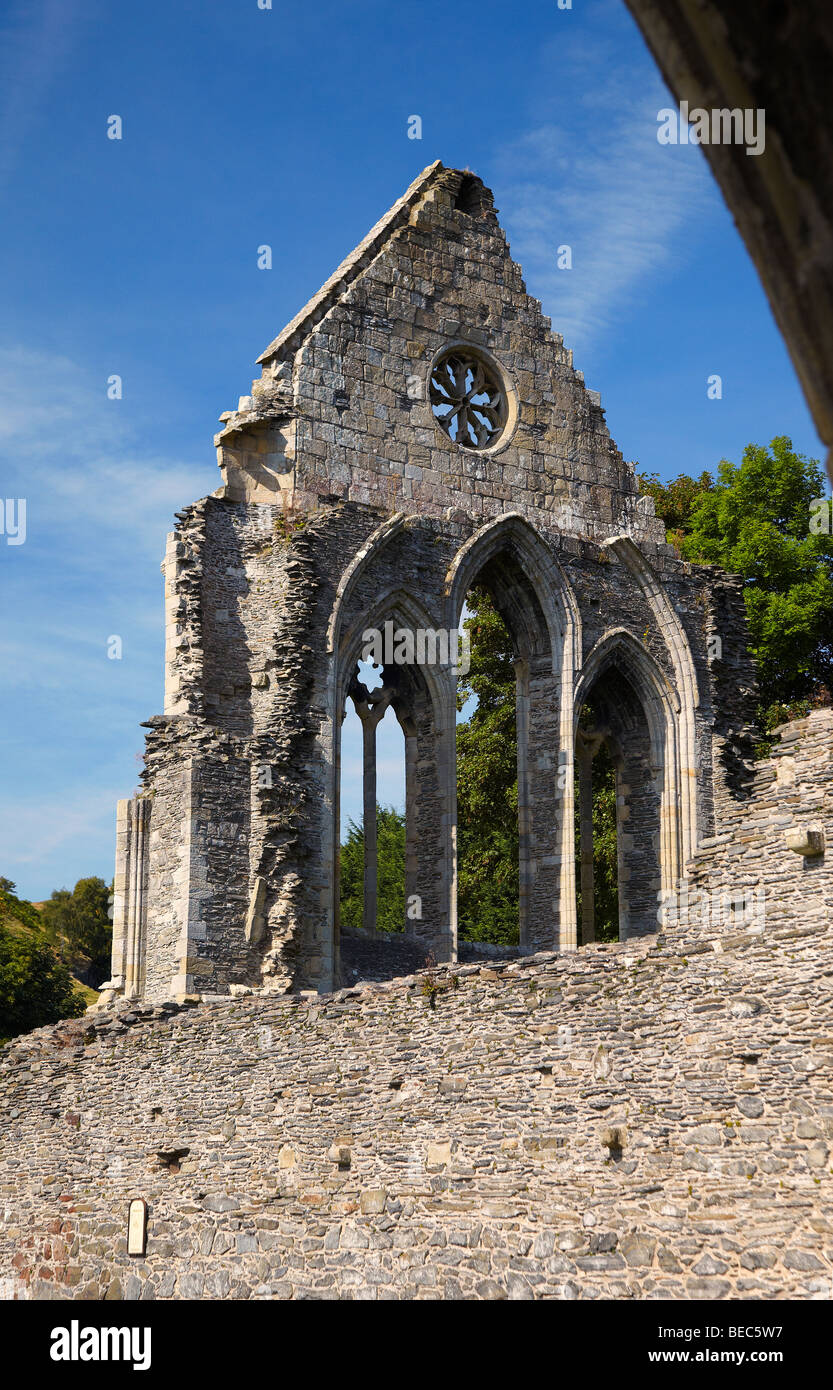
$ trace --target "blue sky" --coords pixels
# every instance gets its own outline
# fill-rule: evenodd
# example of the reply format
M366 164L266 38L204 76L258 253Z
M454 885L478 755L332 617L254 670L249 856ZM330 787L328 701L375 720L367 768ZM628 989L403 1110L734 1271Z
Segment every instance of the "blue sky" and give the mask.
M0 31L0 282L3 310L0 326L0 496L27 499L27 541L11 547L0 536L0 769L0 871L35 901L87 874L112 875L115 801L136 787L143 720L162 709L162 597L159 564L174 511L220 485L212 441L219 415L250 390L255 358L423 167L435 159L477 171L492 188L515 255L605 408L612 433L626 457L665 477L714 467L722 455L737 460L745 444L789 432L800 450L820 458L821 447L755 273L697 146L659 146L656 111L672 103L621 0L575 0L571 11L550 0L506 8L505 0L411 5L369 0L258 9L257 0L147 0L133 6L82 0L7 1ZM401 801L401 737L381 738L380 800ZM359 813L358 749L346 723L345 814ZM706 379L715 372L723 377L723 400L707 400ZM273 270L257 270L257 246L273 247ZM573 270L557 270L555 249L573 247ZM107 117L122 116L123 140L106 139ZM111 374L123 379L123 399L106 399ZM408 139L408 116L422 116L422 140ZM106 656L112 634L123 640L122 660Z

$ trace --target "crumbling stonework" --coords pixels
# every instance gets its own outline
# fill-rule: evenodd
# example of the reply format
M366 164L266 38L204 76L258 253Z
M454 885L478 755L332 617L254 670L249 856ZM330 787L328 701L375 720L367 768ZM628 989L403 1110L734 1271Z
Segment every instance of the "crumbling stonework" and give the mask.
M690 904L698 892L721 909L693 922L675 916L653 937L570 952L542 952L507 962L498 948L479 948L487 959L363 983L330 995L250 995L196 1003L127 1003L18 1038L0 1054L0 1277L6 1297L96 1299L254 1298L259 1299L828 1299L833 1268L833 915L833 880L825 850L833 833L833 711L821 710L782 729L773 757L757 767L731 828L703 842L687 877ZM139 1195L149 1204L146 1251L127 1255L127 1206ZM765 917L723 912L722 893L755 891L764 883ZM398 936L383 948L406 971L415 946ZM347 940L354 961L373 965L369 941Z
M828 849L833 842L833 710L823 708L781 727L771 757L750 769L742 795L724 809L717 834L702 840L688 869L685 910L680 912L673 928L682 940L708 933L709 926L731 927L736 916L738 928L759 931L816 925L827 928L833 921L833 876Z
M473 174L430 166L261 357L262 374L233 412L225 412L216 442L224 486L180 514L165 558L166 690L164 715L150 719L143 796L151 811L122 808L116 936L123 943L104 1002L123 994L155 1000L240 990L330 990L339 983L338 862L340 728L348 698L372 721L371 705L357 691L357 665L368 629L456 634L467 592L475 583L488 587L513 636L517 675L521 951L571 948L577 944L573 787L576 720L583 704L597 710L619 777L621 939L653 932L658 894L676 887L700 838L714 833L716 812L742 782L751 680L739 584L728 576L681 562L607 431L603 411L512 261L488 191ZM419 906L404 924L415 946L438 961L457 959L456 872L455 672L449 660L385 661L384 692L406 736L406 895ZM139 855L143 896L136 904L125 864ZM365 890L371 918L375 889L369 863ZM368 729L365 769L372 778L374 751ZM143 826L141 846L130 839L132 825ZM124 954L138 962L128 982Z

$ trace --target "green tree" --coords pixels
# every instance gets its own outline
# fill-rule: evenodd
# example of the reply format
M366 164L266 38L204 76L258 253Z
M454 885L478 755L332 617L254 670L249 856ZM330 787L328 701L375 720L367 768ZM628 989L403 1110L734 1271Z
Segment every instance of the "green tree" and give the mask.
M470 671L458 684L458 711L474 696L478 703L469 719L457 725L458 916L461 937L503 944L517 944L519 935L519 887L516 690L512 639L487 590L474 587L467 596L468 617L465 622L471 641Z
M71 893L66 889L55 890L42 908L41 923L48 940L63 957L81 973L90 976L90 983L99 984L109 973L112 932L110 916L110 890L102 878L92 877L78 881Z
M788 436L778 436L769 447L748 444L738 465L722 459L715 482L705 473L699 481L683 477L663 485L654 476L641 480L642 490L653 494L657 509L686 560L717 564L744 577L751 652L756 664L760 695L758 718L765 731L787 717L805 714L813 702L828 698L833 682L833 537L810 532L811 503L826 494L826 481L818 462L795 452Z
M43 928L39 911L29 902L16 897L16 884L7 878L0 878L0 923L9 919L16 921L33 930L39 931Z
M44 940L33 935L15 936L0 925L0 1041L65 1018L76 1017L85 1012L85 1002L76 992L69 970Z
M393 808L377 806L377 930L391 932L403 931L405 922L405 815ZM363 924L364 878L364 841L363 824L349 820L347 837L341 847L340 892L340 913L342 925L353 928L361 928Z
M690 529L693 509L703 494L714 489L714 478L705 470L698 479L682 474L672 481L662 482L656 474L641 474L638 479L641 493L654 497L656 515L662 519L666 528L666 540L680 549Z
M616 795L615 768L607 744L602 744L593 760L593 852L594 874L594 918L596 940L616 942L619 937ZM577 918L580 931L581 915L581 888L578 867L580 863L580 823L579 780L576 774L575 785L575 833Z

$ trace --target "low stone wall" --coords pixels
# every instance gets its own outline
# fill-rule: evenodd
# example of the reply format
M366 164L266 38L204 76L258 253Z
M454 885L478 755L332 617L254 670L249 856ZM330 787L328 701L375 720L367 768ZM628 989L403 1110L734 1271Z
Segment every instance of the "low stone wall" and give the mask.
M428 955L423 945L408 934L358 929L346 929L342 927L340 937L341 973L343 987L364 981L394 979L436 964ZM462 962L501 960L508 961L518 956L518 947L476 941L460 940L458 946L458 959Z
M49 1298L635 1299L828 1299L833 1275L833 1017L833 929L814 926L725 937L719 951L697 942L686 955L651 941L482 965L471 963L313 997L254 997L111 1011L35 1032L7 1046L0 1061L0 1280L7 1296ZM146 1256L126 1255L127 1203L140 1196L150 1207Z

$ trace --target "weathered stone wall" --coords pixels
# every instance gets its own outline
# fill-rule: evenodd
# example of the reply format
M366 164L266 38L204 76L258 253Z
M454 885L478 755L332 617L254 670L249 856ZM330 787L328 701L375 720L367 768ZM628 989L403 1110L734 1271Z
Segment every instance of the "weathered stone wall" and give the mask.
M688 871L688 903L680 902L677 922L669 915L671 927L683 936L733 925L727 918L732 895L739 900L734 906L739 926L766 930L806 924L830 925L833 916L833 709L823 708L781 727L771 757L753 766L744 785L721 808L718 833L702 842ZM808 854L790 848L789 842L814 829L821 836ZM750 904L743 910L744 894Z
M32 1033L4 1049L0 1063L0 1276L11 1296L72 1298L493 1299L501 1298L828 1299L833 1275L833 1016L833 930L817 923L723 937L721 950L696 939L687 951L648 942L453 968L310 999L266 997L111 1012ZM146 1257L126 1256L127 1205L136 1196L150 1204Z
M191 765L187 745L182 757L183 740L172 736L163 746L164 763L156 764L156 748L149 739L145 767L154 770L153 795L151 800L148 899L154 904L146 916L144 988L149 998L168 998L173 992L172 982L180 955L180 943L187 929L190 877L187 847L190 824ZM176 732L169 726L171 736Z
M162 1000L198 989L210 992L225 988L245 971L246 950L243 933L248 893L250 782L249 753L237 739L203 720L181 715L151 719L143 777L150 805L147 911L145 931L144 992L149 999Z
M638 497L633 465L625 462L609 435L597 394L588 392L567 348L526 288L497 219L490 192L476 177L436 164L428 167L259 358L264 371L235 411L224 413L224 430L217 437L218 459L231 494L261 500L282 496L285 505L307 512L328 496L437 516L455 506L484 521L516 505L534 520L548 519L562 529L601 538L626 528L648 543L664 544L664 529L654 516L652 500ZM483 454L454 444L434 422L428 396L428 371L438 352L459 341L487 349L508 373L515 428Z

